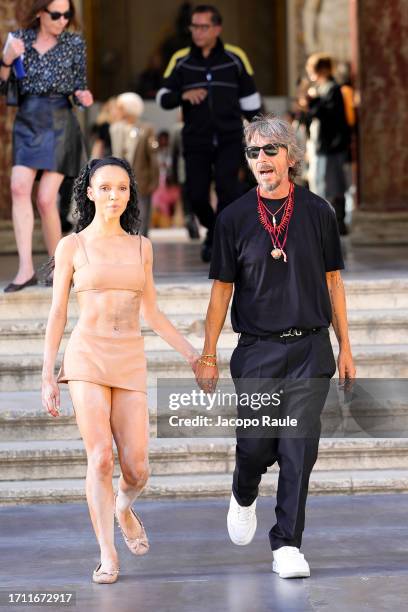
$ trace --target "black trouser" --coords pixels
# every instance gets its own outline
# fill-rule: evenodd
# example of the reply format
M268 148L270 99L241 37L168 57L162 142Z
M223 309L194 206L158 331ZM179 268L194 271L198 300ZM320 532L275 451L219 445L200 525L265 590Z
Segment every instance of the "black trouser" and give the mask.
M64 177L59 190L59 195L60 197L59 202L59 206L60 216L62 220L66 220L70 212L71 206L72 195L74 182L75 179L70 177Z
M202 225L208 229L208 240L211 244L215 222L215 214L210 204L210 187L213 177L215 182L215 187L218 200L217 213L241 195L241 191L238 176L243 157L243 152L241 140L200 150L184 150L186 177L186 185L187 195L192 209Z
M183 209L183 213L185 217L194 213L190 202L186 185L185 181L184 183L181 184L181 196Z
M303 437L287 437L284 433L277 437L268 437L266 430L260 431L260 437L243 437L237 431L236 464L233 479L233 493L240 506L250 506L256 498L262 474L266 472L268 467L278 461L279 469L276 512L276 523L270 531L269 536L272 551L284 545L300 547L305 519L305 508L310 474L317 458L320 433L320 416L329 390L330 378L334 375L336 368L328 330L324 328L319 331L300 338L278 339L268 339L242 336L231 358L230 370L238 394L247 379L265 379L256 384L264 390L268 383L272 392L284 388L282 404L279 408L280 415L306 419L308 435Z

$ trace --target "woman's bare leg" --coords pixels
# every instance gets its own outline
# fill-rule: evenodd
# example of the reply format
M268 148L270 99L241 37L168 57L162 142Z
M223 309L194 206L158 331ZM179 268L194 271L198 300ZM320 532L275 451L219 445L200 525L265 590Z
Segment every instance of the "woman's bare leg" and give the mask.
M149 474L148 453L149 431L147 397L145 393L114 388L112 392L111 426L117 447L121 470L116 507L118 519L128 538L137 538L140 534L140 525L130 510L132 504L141 492L147 481Z
M32 190L37 170L23 166L13 166L11 174L12 218L19 259L19 267L16 275L12 282L18 284L22 284L31 278L34 273L34 269L32 255L32 238L34 223L34 216L32 202Z
M58 243L61 238L61 225L57 202L58 192L64 178L62 174L54 172L44 171L40 181L37 196L37 207L40 214L44 239L49 255L54 255L55 250Z
M113 488L112 481L114 465L112 442L112 433L110 422L112 393L109 387L83 381L69 381L69 388L75 411L77 423L86 448L88 463L86 481L86 493L91 519L100 546L102 568L108 572L118 567L118 556L114 544Z

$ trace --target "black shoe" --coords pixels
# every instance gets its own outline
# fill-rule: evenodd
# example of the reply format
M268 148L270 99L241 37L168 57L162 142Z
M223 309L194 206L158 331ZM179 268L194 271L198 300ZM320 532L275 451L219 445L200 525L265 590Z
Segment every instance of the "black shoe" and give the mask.
M190 214L185 217L185 226L188 232L190 239L199 239L200 236L198 226L196 221L194 215Z
M47 287L52 287L53 285L53 273L51 273L45 278L44 283L44 285Z
M10 293L19 291L25 288L25 287L37 285L38 281L35 272L34 275L28 280L24 283L20 284L13 283L9 283L4 289L4 292Z
M202 246L201 251L201 258L204 263L208 263L211 262L212 250L212 245L208 243L205 241Z

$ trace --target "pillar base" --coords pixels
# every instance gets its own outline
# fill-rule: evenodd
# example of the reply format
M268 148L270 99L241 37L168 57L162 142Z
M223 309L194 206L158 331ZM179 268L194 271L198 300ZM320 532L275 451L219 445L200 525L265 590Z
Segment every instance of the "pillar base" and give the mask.
M350 240L352 245L376 245L380 246L403 245L408 245L408 212L371 212L357 210L353 212Z
M13 254L17 253L17 248L14 233L12 221L8 220L0 220L0 254ZM41 230L41 223L37 219L35 222L33 236L33 253L38 254L48 253L44 243Z

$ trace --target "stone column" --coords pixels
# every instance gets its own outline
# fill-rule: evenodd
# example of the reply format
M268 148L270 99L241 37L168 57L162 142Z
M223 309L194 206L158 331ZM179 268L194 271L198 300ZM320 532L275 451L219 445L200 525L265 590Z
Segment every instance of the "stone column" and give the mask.
M358 209L354 212L351 239L354 244L408 244L408 92L406 82L408 71L408 5L406 0L394 0L388 3L381 0L352 0L357 7L358 61L358 88L360 97L358 147Z

